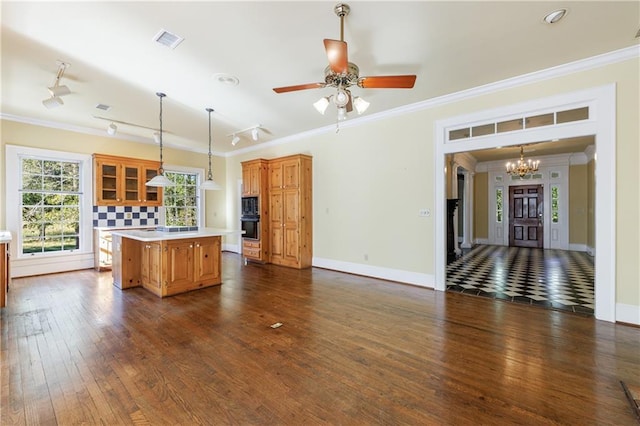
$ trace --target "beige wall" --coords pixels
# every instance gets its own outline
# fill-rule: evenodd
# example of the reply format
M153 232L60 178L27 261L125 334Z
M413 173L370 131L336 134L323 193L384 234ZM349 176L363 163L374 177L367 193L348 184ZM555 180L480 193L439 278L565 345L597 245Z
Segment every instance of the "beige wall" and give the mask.
M488 213L489 209L488 202L488 172L480 172L475 174L474 179L474 234L475 232L474 239L488 239Z
M569 167L569 202L568 209L570 217L569 224L569 244L587 244L587 227L588 217L587 212L588 196L587 173L587 165L573 165Z
M637 119L640 115L639 94L640 60L634 59L618 63L434 107L342 128L339 133L329 131L284 144L272 146L226 158L226 171L222 158L214 162L216 181L222 172L221 184L227 183L227 191L216 194L215 202L207 202L207 210L226 204L226 226L237 227L238 182L241 178L241 161L260 157L273 158L288 154L303 153L313 156L313 210L314 257L431 275L435 274L434 257L435 218L444 213L435 211L435 174L444 172L434 169L434 130L436 121L452 117L589 88L615 83L617 108L616 140L617 224L616 241L617 302L640 307L640 289L638 285L640 249L640 195L638 191L627 191L629 182L639 182L640 133ZM154 148L127 142L116 143L112 138L89 137L14 123L3 122L2 143L54 146L86 152L101 152L155 158ZM206 168L206 156L189 154L167 149L167 162ZM418 217L418 209L429 208L434 214L430 217Z

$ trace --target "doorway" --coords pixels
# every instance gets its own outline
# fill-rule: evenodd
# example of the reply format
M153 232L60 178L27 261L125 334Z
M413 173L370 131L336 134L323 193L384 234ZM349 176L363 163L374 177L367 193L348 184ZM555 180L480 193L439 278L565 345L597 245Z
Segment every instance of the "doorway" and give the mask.
M516 247L543 248L543 185L525 185L521 186L509 186L509 246Z
M520 145L542 141L591 135L595 137L594 158L597 157L597 178L595 182L595 201L594 210L597 221L593 248L599 253L595 258L594 301L596 318L612 322L616 321L616 276L615 272L616 258L615 220L616 215L615 154L615 129L616 119L615 84L601 86L546 98L531 100L521 103L454 117L437 121L435 125L436 144L435 169L445 173L435 173L436 182L435 205L436 217L434 247L435 259L435 289L444 291L446 287L446 240L445 233L446 171L445 160L447 155L491 148ZM595 113L586 119L566 124L551 124L533 129L523 128L500 132L497 127L488 128L496 133L489 137L485 135L473 136L473 129L487 129L479 124L486 122L501 122L509 117L520 125L524 122L512 117L532 115L540 111L558 111L569 107L584 106L586 111ZM606 114L595 114L596 111L606 111Z

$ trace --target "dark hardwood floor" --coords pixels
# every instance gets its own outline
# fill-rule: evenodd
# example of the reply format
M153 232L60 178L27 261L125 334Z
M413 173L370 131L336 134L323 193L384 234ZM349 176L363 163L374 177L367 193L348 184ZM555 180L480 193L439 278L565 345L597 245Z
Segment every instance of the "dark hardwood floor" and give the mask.
M110 274L91 270L13 280L7 307L1 312L1 424L106 424L185 424L345 424L602 424L633 425L636 421L619 381L636 386L640 380L640 328L603 322L575 314L530 308L511 303L419 288L319 269L297 270L268 265L243 266L239 255L223 253L223 285L161 300L143 289L121 291L112 286ZM284 323L279 329L269 327L276 322Z

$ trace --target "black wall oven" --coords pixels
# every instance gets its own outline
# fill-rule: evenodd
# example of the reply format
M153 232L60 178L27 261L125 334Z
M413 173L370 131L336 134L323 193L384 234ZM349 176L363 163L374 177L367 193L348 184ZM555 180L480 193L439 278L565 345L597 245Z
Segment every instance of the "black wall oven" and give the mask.
M260 227L259 217L255 218L241 217L241 229L246 232L241 237L248 239L259 239L260 235L259 231Z
M260 239L260 214L258 198L259 197L254 196L250 197L242 197L241 202L242 202L241 209L241 229L246 232L241 237L248 239Z

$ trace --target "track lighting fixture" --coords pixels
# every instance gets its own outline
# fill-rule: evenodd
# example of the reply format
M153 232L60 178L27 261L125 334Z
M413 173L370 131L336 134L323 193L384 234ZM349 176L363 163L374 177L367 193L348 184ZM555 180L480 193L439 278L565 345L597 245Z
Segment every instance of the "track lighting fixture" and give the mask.
M55 108L64 104L63 100L60 97L71 93L70 89L65 85L60 85L60 80L69 64L58 60L58 71L57 71L53 86L48 88L51 97L44 100L42 102L45 107L49 109Z
M213 180L212 169L212 158L211 143L212 145L211 138L211 114L214 110L211 108L205 108L209 115L209 137L208 142L209 140L208 149L208 175L207 180L200 185L200 189L205 190L219 190L222 188Z
M160 123L159 132L160 160L160 166L158 170L158 174L145 184L148 186L157 187L161 187L172 186L173 184L164 174L163 163L163 159L162 120L162 101L166 94L159 92L156 93L160 100L160 104L159 125Z
M117 127L114 123L110 123L108 127L107 128L107 133L111 136L115 136L117 132Z
M154 142L159 144L160 142L160 133L158 132L154 132L153 135Z
M232 138L231 142L232 146L236 146L241 140L239 135L246 132L251 132L251 136L253 141L259 141L259 132L262 128L261 124L256 124L256 125L240 130L228 135Z
M62 98L56 97L51 97L42 101L43 104L46 108L51 109L64 105Z

